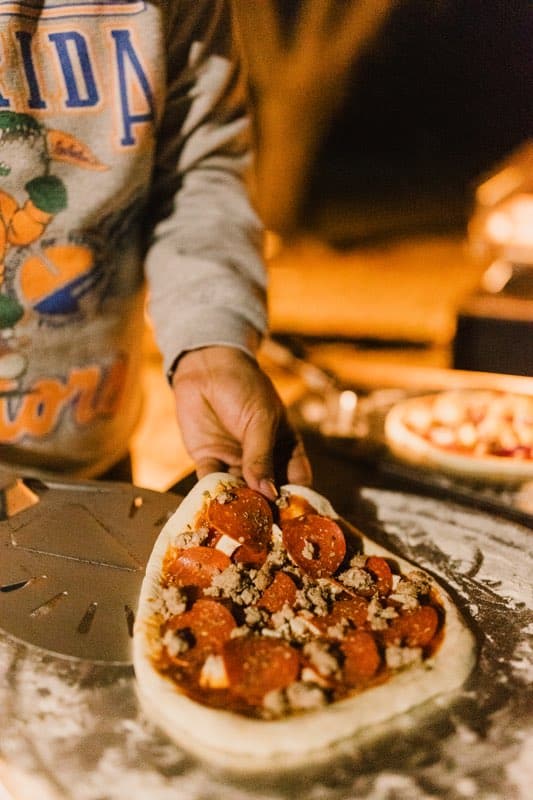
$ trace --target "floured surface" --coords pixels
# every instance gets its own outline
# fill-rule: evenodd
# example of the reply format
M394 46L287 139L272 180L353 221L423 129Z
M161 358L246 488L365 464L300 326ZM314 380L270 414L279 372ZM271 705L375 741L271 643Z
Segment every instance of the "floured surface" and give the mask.
M533 777L526 753L533 740L533 715L531 694L533 613L531 548L532 531L434 500L368 488L361 493L361 528L381 544L418 563L442 581L481 640L478 666L451 706L432 704L396 719L393 730L373 747L358 738L347 743L328 767L236 784L212 773L177 749L142 717L135 694L131 669L94 666L78 662L61 661L0 638L0 760L0 766L9 776L9 767L41 776L58 795L77 800L205 800L246 800L306 797L310 800L406 800L430 798L527 798Z

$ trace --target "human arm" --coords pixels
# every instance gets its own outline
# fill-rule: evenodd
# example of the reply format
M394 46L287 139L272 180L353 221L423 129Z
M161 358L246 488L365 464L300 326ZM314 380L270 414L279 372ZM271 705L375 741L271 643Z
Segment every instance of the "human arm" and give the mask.
M242 474L254 489L274 479L274 451L287 435L294 442L294 431L289 436L285 408L271 383L253 357L266 330L266 273L261 253L262 225L250 204L244 176L249 165L248 121L238 88L237 66L227 48L226 4L200 2L195 4L197 24L189 37L186 58L177 44L169 44L169 79L165 114L160 125L160 150L154 178L153 205L160 210L146 264L150 295L150 310L176 399L177 413L184 441L201 475L223 466ZM310 482L309 465L303 457L297 462L307 466L296 473L305 484ZM287 455L285 474L292 460ZM213 20L213 9L221 15Z

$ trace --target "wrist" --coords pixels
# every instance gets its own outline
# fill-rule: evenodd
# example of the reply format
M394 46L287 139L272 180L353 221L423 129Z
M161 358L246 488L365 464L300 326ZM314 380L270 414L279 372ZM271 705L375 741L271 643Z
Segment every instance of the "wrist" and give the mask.
M204 369L215 367L220 368L234 364L236 358L242 358L251 361L255 360L251 354L236 346L228 345L208 345L184 351L178 356L167 373L167 378L172 386L178 375L183 376L186 372L195 370L199 364Z

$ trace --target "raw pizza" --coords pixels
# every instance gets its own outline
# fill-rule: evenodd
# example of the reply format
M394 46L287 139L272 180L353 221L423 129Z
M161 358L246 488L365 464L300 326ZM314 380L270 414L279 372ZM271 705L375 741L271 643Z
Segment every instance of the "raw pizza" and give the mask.
M228 767L245 770L296 764L356 733L461 685L473 667L474 642L448 595L427 573L386 551L339 518L327 500L310 489L291 485L283 487L275 505L228 474L216 473L198 482L165 526L153 549L142 588L134 633L134 664L139 694L147 713L174 741L209 760Z
M485 390L467 389L441 392L413 398L397 403L388 413L385 420L385 436L390 449L399 458L421 466L425 466L468 477L499 482L516 482L533 478L533 396Z

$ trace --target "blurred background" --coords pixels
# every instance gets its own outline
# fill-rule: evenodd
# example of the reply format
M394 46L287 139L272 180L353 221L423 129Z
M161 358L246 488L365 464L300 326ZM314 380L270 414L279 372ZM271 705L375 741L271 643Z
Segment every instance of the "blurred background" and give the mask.
M272 338L302 360L332 372L345 384L368 389L416 385L423 370L465 370L533 376L533 4L526 0L315 0L234 0L236 27L246 62L257 149L254 196L267 228L266 248ZM133 448L134 478L140 485L163 489L190 469L174 420L172 401L160 374L160 360L147 327L145 376L147 405ZM293 403L302 387L281 353L267 345L260 356L286 402Z
M533 5L527 0L407 0L394 4L365 51L358 55L350 70L347 95L330 119L315 162L311 165L302 225L338 246L346 246L376 236L434 231L463 230L472 209L474 187L488 172L533 134ZM290 26L298 15L303 0L278 0L280 13ZM276 79L274 64L271 80Z

